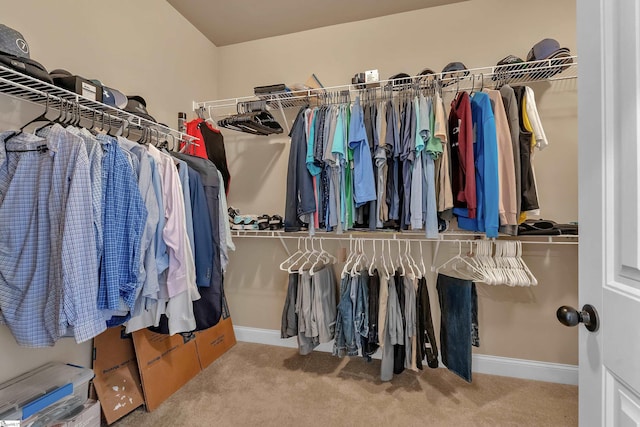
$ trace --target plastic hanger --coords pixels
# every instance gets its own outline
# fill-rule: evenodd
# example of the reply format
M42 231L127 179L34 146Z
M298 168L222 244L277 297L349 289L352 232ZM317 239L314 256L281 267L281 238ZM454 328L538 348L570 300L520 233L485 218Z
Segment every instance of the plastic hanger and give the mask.
M454 256L436 268L436 272L440 273L446 266L450 265L454 265L459 262L463 263L467 267L469 268L469 275L466 277L462 277L463 279L477 281L484 281L484 276L480 270L477 267L470 263L462 257L462 243L458 242L459 249L458 254ZM457 273L462 275L466 275L466 273L459 270L453 270Z
M341 272L341 277L343 277L347 274L349 270L348 267L350 263L351 259L353 255L353 239L350 238L349 243L349 254L346 259L343 268Z
M387 254L389 262L391 275L392 274L395 274L396 268L396 267L393 262L393 259L391 253L391 240L387 240Z
M403 258L406 263L408 267L408 276L412 279L417 277L416 271L415 270L412 264L409 253L409 241L405 239L405 249Z
M425 265L424 262L424 258L422 245L422 241L419 242L420 252L420 259L421 263L420 265L421 269L421 273L422 277L426 278L427 274L427 270Z
M375 240L372 241L373 245L373 255L368 271L369 276L373 276L375 264L377 257L377 253L376 249Z
M288 271L288 268L287 264L293 260L296 257L302 254L301 248L301 244L302 238L298 238L298 240L297 251L295 252L286 259L281 263L280 262L279 269L282 271Z
M307 236L303 240L304 246L304 250L300 251L296 257L291 259L288 266L286 270L287 270L288 273L292 273L296 272L297 268L295 267L298 263L300 261L304 258L308 250L307 244L308 240ZM296 255L295 253L294 256Z

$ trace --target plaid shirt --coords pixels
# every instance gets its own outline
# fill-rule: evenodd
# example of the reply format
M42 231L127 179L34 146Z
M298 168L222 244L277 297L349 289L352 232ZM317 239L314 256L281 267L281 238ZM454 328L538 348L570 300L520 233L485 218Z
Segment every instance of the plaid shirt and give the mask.
M100 267L100 283L98 297L98 309L119 310L121 297L128 308L133 310L140 283L139 277L141 254L141 239L146 225L147 211L137 184L137 178L125 154L114 138L107 135L98 134L97 138L103 145L104 156L102 168L103 210L103 255Z
M96 305L98 276L96 247L93 217L91 195L86 189L91 187L89 159L84 143L59 125L44 130L41 136L22 134L4 142L11 133L0 133L0 300L1 320L8 325L19 345L33 347L50 346L72 326L77 342L86 341L107 328ZM10 152L18 150L33 150L45 144L49 152Z

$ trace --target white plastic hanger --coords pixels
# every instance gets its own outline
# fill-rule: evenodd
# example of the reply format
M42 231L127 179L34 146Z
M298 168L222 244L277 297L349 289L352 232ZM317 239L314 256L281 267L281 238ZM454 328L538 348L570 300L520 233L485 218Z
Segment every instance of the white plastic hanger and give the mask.
M342 270L341 273L341 277L343 277L347 274L349 273L349 266L354 256L354 240L350 237L349 244L349 254L346 260Z
M297 251L295 252L282 262L279 266L280 270L288 272L288 268L292 260L302 255L303 251L301 249L301 245L303 238L298 238L298 240Z
M422 244L422 241L419 242L420 252L420 258L421 266L420 264L422 277L426 278L427 272L426 265L425 267L424 260Z
M395 274L396 268L396 267L393 262L393 259L391 253L391 240L387 240L387 255L389 262L390 271L391 275Z
M376 242L375 240L372 240L373 246L373 256L370 263L368 271L369 276L373 276L373 275L375 268L377 259Z
M289 273L300 272L300 266L298 266L299 263L304 264L308 258L311 252L308 246L311 238L306 236L304 239L304 245L305 249L303 253L296 259L290 264L287 270Z
M462 243L458 241L459 250L458 254L457 254L436 268L436 272L440 273L445 267L449 266L454 267L457 263L461 263L468 268L468 271L463 271L460 269L454 269L454 274L461 276L467 276L465 277L459 277L465 280L484 281L485 278L483 272L464 258L462 256Z

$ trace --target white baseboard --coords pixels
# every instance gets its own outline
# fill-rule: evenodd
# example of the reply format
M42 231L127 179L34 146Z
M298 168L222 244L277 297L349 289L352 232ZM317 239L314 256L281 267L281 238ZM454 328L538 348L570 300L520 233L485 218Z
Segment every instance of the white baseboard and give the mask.
M572 365L521 359L478 354L474 354L472 360L472 368L473 372L533 380L573 385L578 385L578 366Z
M578 385L578 366L554 363L478 354L474 354L472 360L473 372L533 380L574 385ZM280 331L240 326L233 326L237 341L256 343L291 348L297 348L297 338L280 339ZM333 341L316 347L315 351L331 352L333 347ZM378 359L382 358L379 351L372 357Z

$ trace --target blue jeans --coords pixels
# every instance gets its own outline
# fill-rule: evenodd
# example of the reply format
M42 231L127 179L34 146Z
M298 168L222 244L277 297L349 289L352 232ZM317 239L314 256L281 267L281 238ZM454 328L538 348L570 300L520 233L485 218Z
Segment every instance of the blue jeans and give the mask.
M340 290L340 297L338 307L335 330L335 338L333 351L333 355L340 357L349 356L354 356L358 354L358 350L356 344L355 330L354 326L353 305L350 294L351 288L351 283L352 279L350 275L347 275L341 279Z
M437 288L441 313L441 325L440 336L442 361L448 369L467 381L471 383L472 367L472 345L479 346L478 335L477 300L476 288L473 282L439 274L437 280Z

